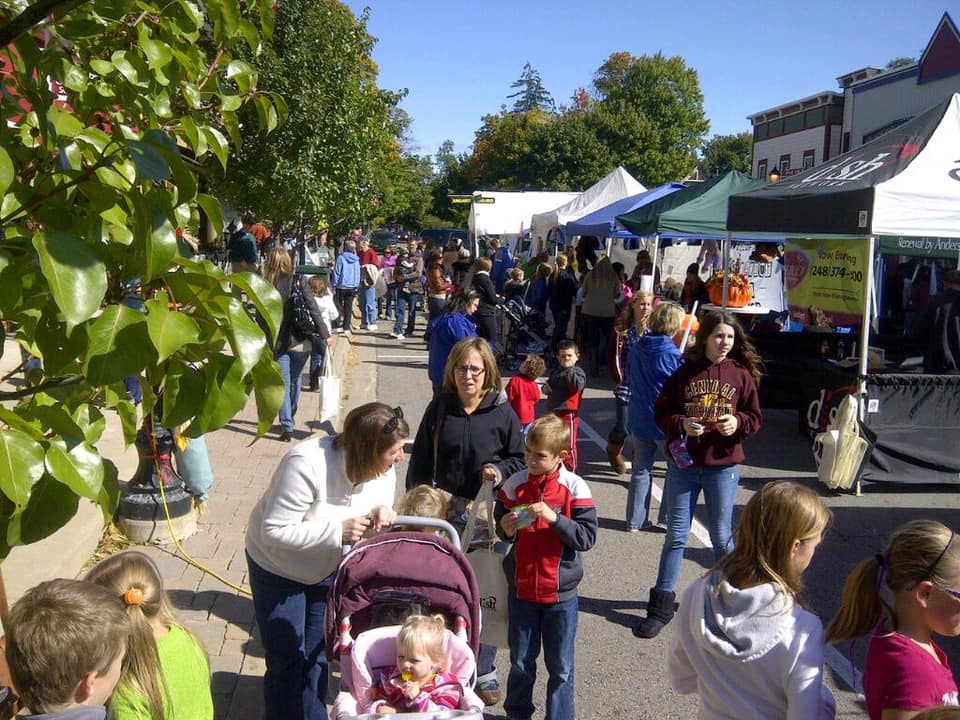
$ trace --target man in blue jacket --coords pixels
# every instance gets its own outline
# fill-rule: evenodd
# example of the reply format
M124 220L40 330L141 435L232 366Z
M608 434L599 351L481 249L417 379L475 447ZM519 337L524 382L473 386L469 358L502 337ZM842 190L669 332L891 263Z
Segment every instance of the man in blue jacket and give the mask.
M351 239L344 242L343 251L337 256L332 275L332 284L335 291L335 299L341 315L342 333L349 336L352 332L353 310L354 302L357 296L360 280L360 267L359 258L356 253L356 242Z

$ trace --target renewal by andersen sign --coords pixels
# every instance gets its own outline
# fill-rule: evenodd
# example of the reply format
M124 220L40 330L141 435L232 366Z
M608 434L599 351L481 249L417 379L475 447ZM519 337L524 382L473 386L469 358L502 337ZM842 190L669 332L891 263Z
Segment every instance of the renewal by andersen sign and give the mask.
M880 252L888 255L956 258L960 257L960 238L884 236L879 239Z

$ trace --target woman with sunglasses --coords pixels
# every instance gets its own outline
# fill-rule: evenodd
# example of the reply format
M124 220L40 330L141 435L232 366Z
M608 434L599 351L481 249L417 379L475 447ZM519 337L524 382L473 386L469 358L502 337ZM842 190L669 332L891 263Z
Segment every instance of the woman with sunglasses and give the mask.
M442 390L427 407L416 436L406 478L407 490L421 484L433 485L450 495L448 519L462 526L467 505L477 497L483 482L498 483L524 468L524 444L520 423L507 399L497 365L486 339L469 337L458 341L451 350L444 369ZM487 705L497 704L500 696L494 665L495 648L482 644L478 659L478 693Z
M250 514L245 545L256 620L265 650L266 672L263 680L266 720L326 720L327 665L324 650L324 613L329 587L345 547L393 523L396 482L395 464L402 461L409 430L401 409L374 402L357 407L347 415L341 435L319 438L313 437L293 447L282 459L270 484Z
M863 679L864 694L870 720L906 720L931 707L959 705L958 689L944 652L933 640L933 635L960 636L960 541L955 532L938 522L927 520L916 520L904 524L895 531L886 549L857 565L848 577L843 590L841 607L827 629L826 643L842 643L870 634Z

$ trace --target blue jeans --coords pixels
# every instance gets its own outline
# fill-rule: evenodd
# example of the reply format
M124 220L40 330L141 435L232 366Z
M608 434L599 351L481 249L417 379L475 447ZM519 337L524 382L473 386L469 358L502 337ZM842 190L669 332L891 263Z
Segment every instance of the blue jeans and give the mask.
M658 576L655 589L669 593L675 590L697 500L702 489L707 512L708 528L715 559L719 560L732 549L731 528L733 508L739 481L739 472L736 465L721 467L702 467L694 465L681 470L668 459L667 474L664 489L664 500L667 511L667 533L661 555Z
M376 291L374 286L366 287L361 286L359 290L359 307L361 315L361 327L364 328L377 323Z
M394 329L395 334L405 333L408 337L413 334L415 326L416 314L416 310L419 299L419 294L398 292L396 318ZM404 322L409 309L409 317L406 323L406 328L404 331Z
M282 354L276 358L284 383L284 395L282 404L279 411L279 419L281 427L284 432L292 432L294 428L294 420L297 409L301 391L303 371L310 356L309 352L289 351Z
M519 600L511 594L509 600L509 639L511 667L509 672L504 710L510 718L531 718L535 709L532 697L537 671L537 658L543 645L544 662L548 672L545 720L574 720L574 648L578 619L578 598L574 597L555 604L543 604Z
M637 436L631 434L630 438L633 449L632 470L628 491L626 510L626 522L628 529L638 529L647 525L652 493L652 471L658 447L662 450L662 443Z
M324 649L324 614L332 575L313 585L307 585L267 572L247 556L248 567L256 620L265 652L266 670L263 681L265 720L328 720L325 701L327 683L327 665Z

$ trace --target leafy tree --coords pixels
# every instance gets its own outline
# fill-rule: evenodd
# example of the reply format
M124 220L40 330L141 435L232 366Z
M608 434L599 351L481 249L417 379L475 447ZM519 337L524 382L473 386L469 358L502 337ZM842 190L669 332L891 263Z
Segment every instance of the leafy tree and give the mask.
M515 82L511 84L511 88L518 89L515 93L508 95L508 99L516 98L512 112L517 113L524 113L536 110L551 112L555 111L555 103L549 92L544 88L540 74L527 61L520 76Z
M913 58L907 57L898 57L893 59L892 59L886 64L885 69L888 71L911 65L917 61Z
M197 226L199 205L217 228L222 227L219 203L201 192L187 156L228 166L228 136L249 99L275 122L283 117L283 102L256 89L255 68L234 56L240 44L253 54L274 24L270 0L203 0L125 0L52 1L18 12L8 3L0 13L0 37L4 38L5 90L0 100L5 120L0 126L0 319L15 324L18 345L42 361L42 368L29 370L27 385L0 396L0 558L14 545L32 542L62 526L76 511L80 497L96 501L110 517L118 499L117 469L96 450L105 425L104 412L118 413L128 443L136 435L137 411L125 394L124 377L137 377L144 391L143 412L170 427L186 424L185 433L194 437L227 423L255 393L261 434L270 426L282 399L282 380L263 329L253 320L254 308L273 338L283 312L279 295L266 281L248 272L228 275L208 261L189 260L178 254L177 229ZM134 285L143 287L144 312L128 307Z
M594 76L594 87L601 98L588 109L591 124L600 139L623 165L647 185L656 185L685 176L696 164L696 153L709 127L703 108L703 98L696 71L688 66L680 56L666 57L661 53L650 56L633 57L629 53L619 52L611 55Z
M531 187L539 187L560 190L580 190L590 186L612 170L617 164L607 148L589 126L585 114L578 112L568 112L534 128L530 146L530 155L525 162Z
M260 86L282 95L290 112L287 121L266 140L263 134L275 124L267 103L255 102L235 133L242 144L230 171L212 182L234 206L266 218L291 221L300 218L312 224L341 221L345 224L361 222L383 211L386 169L399 163L401 137L406 121L395 107L402 94L383 91L376 84L378 70L370 55L375 41L366 30L367 10L358 19L340 0L284 0L278 4L275 29L259 57L252 61L260 73Z
M484 125L476 132L472 155L463 163L463 174L468 183L475 188L505 188L520 189L536 187L530 164L532 139L538 127L549 123L551 116L547 113L537 110L521 113L510 113L502 105L500 114L484 116Z
M732 170L736 170L749 175L752 169L752 155L753 137L751 133L745 132L740 134L722 135L715 135L704 144L702 162L705 173L709 176L722 175Z
M459 227L466 225L469 212L469 204L454 204L448 196L452 194L466 194L474 190L464 176L463 167L467 157L455 153L453 140L446 139L440 146L434 157L435 172L431 190L432 198L431 218L425 218L424 224L438 226L448 224Z

